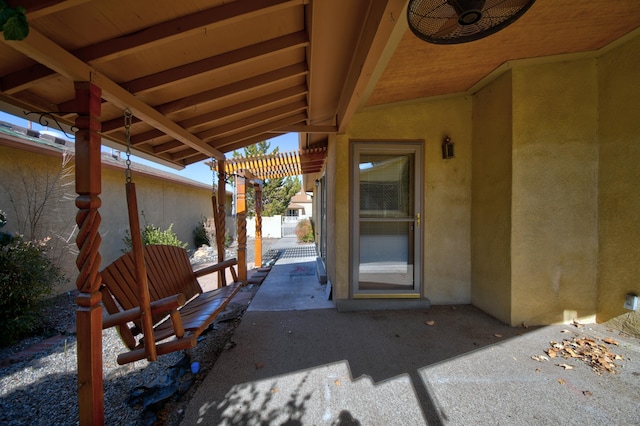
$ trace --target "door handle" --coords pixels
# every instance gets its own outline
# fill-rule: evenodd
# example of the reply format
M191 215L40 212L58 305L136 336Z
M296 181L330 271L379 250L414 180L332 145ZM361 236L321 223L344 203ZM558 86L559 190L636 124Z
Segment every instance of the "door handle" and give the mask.
M419 227L420 227L421 216L420 213L417 213L416 218L416 226Z

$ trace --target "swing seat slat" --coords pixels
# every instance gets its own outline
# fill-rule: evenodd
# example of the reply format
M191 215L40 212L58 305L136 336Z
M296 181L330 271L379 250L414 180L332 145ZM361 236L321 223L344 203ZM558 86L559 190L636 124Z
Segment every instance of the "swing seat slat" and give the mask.
M195 347L198 338L221 312L225 310L228 303L238 292L244 284L238 281L236 269L237 259L230 259L194 272L188 258L186 250L175 246L157 245L148 245L143 247L144 259L147 273L150 302L150 310L153 320L153 341L158 355ZM132 253L126 253L101 271L103 286L103 304L108 314L103 321L103 328L117 326L123 341L130 351L119 355L117 360L120 365L146 358L145 341L140 336L142 332L141 309L137 294L138 283L135 278L135 264ZM197 278L211 273L220 272L224 275L229 269L233 282L215 290L203 292Z

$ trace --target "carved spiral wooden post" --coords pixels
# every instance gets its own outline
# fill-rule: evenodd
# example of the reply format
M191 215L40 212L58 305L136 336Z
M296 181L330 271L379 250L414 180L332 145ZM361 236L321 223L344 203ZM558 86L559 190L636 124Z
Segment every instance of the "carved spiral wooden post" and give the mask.
M244 176L236 176L236 192L237 190L236 201L237 229L238 237L238 277L240 281L246 282L247 276L247 270L246 247L247 243L246 220L246 180Z
M256 212L255 227L255 260L254 262L256 267L262 267L262 190L260 184L254 183L255 193L255 208Z
M225 207L226 199L225 165L225 160L223 159L217 161L218 187L217 186L218 216L218 221L216 231L216 236L218 256L218 262L223 261L225 256L226 225L226 211Z
M101 89L89 82L77 82L75 85L78 116L75 122L77 128L75 148L75 182L77 195L76 204L78 209L76 220L79 230L76 241L79 252L76 262L79 272L76 284L79 292L76 302L78 306L76 312L79 420L81 425L97 425L104 424L104 406L102 358L102 315L100 286L101 278L99 271L101 260L99 249L101 238L98 231L101 220L99 212L101 187L101 139L100 135Z

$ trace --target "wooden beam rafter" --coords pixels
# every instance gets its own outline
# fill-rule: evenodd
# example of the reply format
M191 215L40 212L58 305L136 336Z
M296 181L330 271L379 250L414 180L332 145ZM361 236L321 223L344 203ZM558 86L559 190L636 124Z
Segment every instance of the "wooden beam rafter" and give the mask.
M252 128L265 122L269 123L284 116L289 116L292 114L306 109L307 105L306 101L298 101L275 108L234 121L196 134L200 138L206 141L211 138L218 137L231 133L237 133L243 129Z
M31 28L29 36L25 40L19 41L3 41L3 42L34 60L47 66L72 81L91 81L102 89L102 97L123 110L129 108L134 115L190 147L207 155L218 158L225 157L222 153L208 145L149 105L140 100L107 77L101 74L89 65L83 62L33 28Z
M306 75L309 71L304 61L300 63L284 67L248 78L243 80L185 97L156 106L156 109L161 113L167 115L183 111L191 108L197 105L201 105L241 93L250 91L259 87L263 87L290 79Z
M387 41L395 26L399 25L396 20L389 19L386 17L400 16L406 1L402 0L372 1L367 16L363 19L365 23L356 49L353 56L352 61L341 95L337 108L338 128L339 132L344 132L352 116L363 101L363 97L370 79L381 56Z
M235 134L226 137L207 140L207 142L218 150L225 152L229 151L228 147L251 137L264 134L274 129L301 122L307 119L306 113L298 113L298 114L278 120Z
M231 66L249 66L254 61L292 49L301 48L308 46L309 40L306 32L302 31L288 35L215 56L139 78L122 84L128 91L138 94L153 90L178 81Z
M184 120L179 122L179 125L190 130L198 126L206 124L212 124L218 121L227 119L241 113L245 113L261 107L265 107L278 102L286 101L290 99L304 95L307 91L306 85L300 85L259 97L214 111ZM152 139L164 136L164 134L156 129L155 129L132 136L132 144L134 145L147 142ZM120 123L121 128L123 123Z
M243 113L262 107L268 106L276 103L293 99L304 95L309 92L306 84L301 84L262 96L257 97L250 100L229 106L210 113L194 117L180 122L185 128L191 128L218 120L227 119L235 115Z
M301 121L306 119L306 113L301 113L264 124L260 126L243 131L221 139L217 139L217 141L225 141L225 147L227 152L237 149L265 140L266 129L270 129L273 126L279 126L288 123ZM188 148L169 155L174 160L184 160L187 158L198 154L195 150ZM233 145L233 149L229 147Z
M295 125L287 126L282 128L276 129L275 132L296 133L317 133L322 134L335 133L339 132L337 126L331 125L315 125L297 124Z
M116 57L137 53L143 49L160 45L189 36L205 28L227 25L241 20L263 15L286 8L300 5L300 0L254 0L250 2L233 2L163 22L135 32L71 51L74 56L84 62L93 64L110 60ZM55 75L54 71L42 64L37 64L7 75L1 81L3 89L7 94L14 94ZM38 0L8 1L27 9L28 19L33 19L79 5L90 0L52 0L46 1Z

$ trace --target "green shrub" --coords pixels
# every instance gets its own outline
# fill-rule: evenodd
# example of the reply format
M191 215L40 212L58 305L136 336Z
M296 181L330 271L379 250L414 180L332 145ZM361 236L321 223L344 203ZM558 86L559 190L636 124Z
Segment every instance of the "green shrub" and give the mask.
M300 220L296 226L295 233L299 242L306 242L304 243L314 242L315 239L313 226L312 222L308 219Z
M146 224L144 228L141 232L143 245L156 245L154 244L177 246L177 247L186 248L188 244L181 242L178 238L176 233L172 230L173 224L172 224L165 230L162 229L152 224ZM126 253L132 250L132 243L130 231L126 230L123 240L125 247L122 251Z
M47 247L45 242L24 241L21 236L15 236L0 231L0 298L0 327L3 331L3 338L0 345L9 345L20 339L32 335L43 327L44 319L38 315L44 299L52 294L54 287L66 280L61 270L46 257ZM4 215L0 210L0 229L6 222Z

